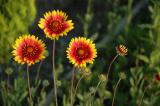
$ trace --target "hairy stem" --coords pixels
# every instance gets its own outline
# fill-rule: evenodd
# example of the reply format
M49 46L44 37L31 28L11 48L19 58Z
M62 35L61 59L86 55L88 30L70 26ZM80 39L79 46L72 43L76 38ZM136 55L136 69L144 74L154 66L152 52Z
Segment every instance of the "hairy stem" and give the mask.
M91 104L93 105L94 98L99 86L100 85L102 81L99 81L94 92L92 102Z
M39 77L41 67L43 62L43 60L40 61L42 62L40 62L37 70L36 78L35 81L37 85Z
M31 106L33 101L32 100L31 88L30 85L30 81L29 77L30 79L29 72L29 66L27 64L27 77L28 85L29 95L29 99Z
M53 63L53 73L52 71L53 77L54 87L54 91L55 101L55 105L58 106L57 97L57 88L56 81L56 77L55 64L55 40L53 40L53 55L52 59Z
M74 101L75 99L75 98L77 91L78 88L80 83L84 76L82 75L79 80L76 86L74 96Z
M8 74L7 77L7 90L9 93L9 79L10 79Z
M107 73L107 80L108 80L109 75L110 71L112 65L119 55L117 54L112 60L110 64L109 65ZM108 82L109 81L107 81L107 82Z
M141 106L143 99L144 95L146 92L148 88L148 86L146 86L142 95L139 103L138 106Z
M121 79L120 77L115 87L113 96L112 101L112 106L114 106L114 102L117 89L119 84L121 80Z
M72 71L71 86L70 93L71 93L70 95L71 99L70 97L71 101L71 106L73 106L73 91L74 79L75 67L74 67Z

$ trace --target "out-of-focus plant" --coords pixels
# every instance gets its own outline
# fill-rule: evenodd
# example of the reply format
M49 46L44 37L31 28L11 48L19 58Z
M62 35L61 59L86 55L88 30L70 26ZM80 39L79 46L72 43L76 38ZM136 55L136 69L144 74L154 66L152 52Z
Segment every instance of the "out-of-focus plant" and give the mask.
M16 1L10 0L0 0L0 27L1 25L0 34L0 64L4 64L9 62L9 60L11 57L11 52L10 54L11 48L11 46L16 37L22 34L23 33L27 33L28 31L28 27L33 23L33 19L35 18L36 13L35 0L28 0L30 1L22 0L14 0Z
M1 81L0 86L1 84L0 88L1 86L1 92L2 104L6 105L7 106L15 105L20 106L21 106L24 101L25 101L28 94L26 80L25 81L23 76L19 74L19 77L14 80L14 82L13 86L9 83L6 82L8 81ZM13 74L12 72L11 76Z
M148 33L149 37L147 38L142 38L149 44L147 45L152 47L152 48L149 52L148 51L149 55L143 54L137 54L137 60L136 58L137 63L136 67L131 68L131 75L130 82L131 86L130 91L132 99L132 104L142 106L142 105L147 106L154 106L158 105L158 100L159 102L160 98L157 94L158 91L159 93L159 85L155 83L154 78L155 80L155 75L158 71L159 73L160 68L159 64L160 64L159 58L160 58L159 48L160 42L160 13L159 15L160 9L160 3L158 0L154 0L153 2L152 0L152 5L149 6L149 9L151 13L151 20L152 18L151 24L147 24L140 26L147 29L149 29ZM143 65L139 64L143 61Z
M119 73L119 79L117 83L116 82L116 86L115 86L113 95L112 100L112 106L114 106L114 103L115 99L118 86L121 80L126 79L126 77L125 73L121 73L123 72Z

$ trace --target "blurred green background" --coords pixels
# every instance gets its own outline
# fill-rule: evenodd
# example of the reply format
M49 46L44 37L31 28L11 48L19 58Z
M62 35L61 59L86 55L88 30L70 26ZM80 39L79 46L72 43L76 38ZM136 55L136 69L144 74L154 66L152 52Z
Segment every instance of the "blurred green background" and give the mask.
M60 106L69 106L68 104L67 89L70 83L68 79L70 79L70 74L72 66L66 57L66 49L71 38L78 36L84 36L93 40L96 44L98 55L93 65L88 66L93 72L90 77L82 81L76 99L75 105L80 106L87 106L88 93L90 86L95 87L98 82L98 75L102 73L106 74L109 64L116 53L115 47L119 44L127 45L129 53L126 57L119 57L112 66L108 84L106 90L103 85L98 89L98 93L96 95L94 106L110 106L111 104L113 89L119 77L118 76L119 72L123 72L126 74L127 78L120 83L116 96L115 105L118 106L135 106L137 105L146 86L149 86L143 101L142 106L159 106L160 96L160 85L154 82L154 77L157 72L160 72L160 0L13 0L0 0L0 86L0 105L9 106L25 106L27 101L27 87L25 79L26 79L26 66L21 66L14 62L11 52L12 50L12 45L15 39L20 35L28 33L36 35L46 43L49 56L43 61L40 73L40 80L37 86L34 83L37 72L38 63L31 68L30 74L33 88L32 88L36 106L44 105L48 106L52 105L53 101L51 98L53 85L52 78L52 62L51 58L52 54L52 41L46 38L42 30L37 25L40 18L46 11L50 11L56 9L62 10L68 14L69 19L73 20L75 27L66 37L60 38L60 40L56 41L56 69L59 82L60 82L58 96ZM9 94L6 88L7 84L9 84ZM44 86L46 91L39 92ZM76 76L77 80L80 78L79 72ZM49 85L45 86L44 81L49 82ZM8 74L8 70L12 72L11 74Z

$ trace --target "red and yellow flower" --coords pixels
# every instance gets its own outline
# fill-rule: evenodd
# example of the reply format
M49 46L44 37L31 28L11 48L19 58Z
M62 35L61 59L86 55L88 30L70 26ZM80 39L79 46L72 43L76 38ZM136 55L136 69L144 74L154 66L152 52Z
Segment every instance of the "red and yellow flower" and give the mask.
M43 30L47 37L49 37L51 39L57 39L61 36L67 35L68 32L74 28L72 21L73 20L67 20L68 15L67 17L66 13L63 12L58 10L54 10L50 12L46 12L44 15L44 18L41 18L38 25L42 30L43 28Z
M43 42L33 35L24 35L22 36L17 39L16 40L14 46L13 44L13 48L14 50L12 52L15 57L14 56L14 60L21 64L27 63L25 64L31 65L35 63L40 61L41 60L45 58L44 54L45 50L45 44Z
M67 50L67 57L74 66L81 67L85 67L86 65L86 63L91 63L92 65L95 57L96 59L97 55L97 51L94 43L89 39L87 39L83 37L79 37L77 38L73 38L71 41Z

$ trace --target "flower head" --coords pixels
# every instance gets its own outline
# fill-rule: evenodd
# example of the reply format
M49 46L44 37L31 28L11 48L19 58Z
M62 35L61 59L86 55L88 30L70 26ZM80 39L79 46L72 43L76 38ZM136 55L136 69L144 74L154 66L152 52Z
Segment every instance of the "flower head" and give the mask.
M15 57L14 58L15 62L16 60L17 62L22 64L27 63L29 65L31 65L45 58L44 54L45 50L45 45L41 40L37 40L39 39L33 35L26 35L22 36L17 39L16 40L14 46L13 44L13 48L14 50L12 52Z
M105 75L104 74L100 74L99 76L99 80L103 82L106 81L107 81L107 79Z
M122 45L118 45L116 48L117 52L120 56L124 56L127 55L128 51L127 47L121 44Z
M51 39L58 39L60 36L67 35L68 32L74 28L72 21L73 20L67 20L68 15L67 17L66 13L63 12L58 10L54 10L50 12L46 12L44 15L44 18L41 18L38 25L45 33L47 37L49 37Z
M73 38L71 41L67 50L67 57L70 61L70 62L76 66L81 67L85 67L86 65L86 63L90 63L92 64L94 60L95 57L96 59L97 55L97 51L94 43L89 39L87 39L83 37L79 37L77 38Z

